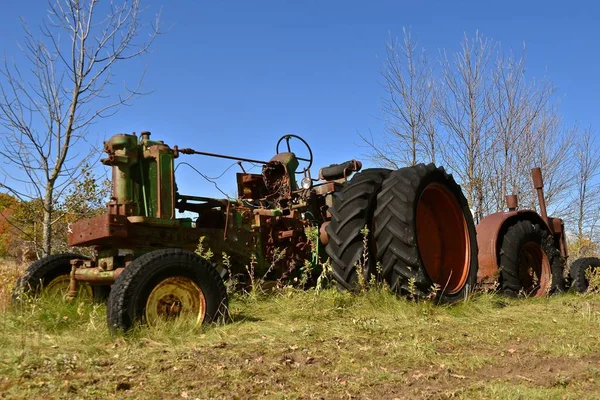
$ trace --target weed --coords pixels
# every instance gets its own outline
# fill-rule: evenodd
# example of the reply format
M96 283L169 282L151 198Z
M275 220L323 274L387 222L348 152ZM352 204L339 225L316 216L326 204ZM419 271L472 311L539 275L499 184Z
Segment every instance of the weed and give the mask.
M272 257L271 262L268 268L261 277L257 277L256 272L256 268L258 265L256 254L252 254L249 264L245 265L246 270L249 276L250 282L250 289L249 294L252 296L256 296L265 294L265 281L267 277L280 261L284 259L286 255L286 250L284 249L275 248ZM283 277L277 283L277 287L282 287Z
M313 263L309 260L305 260L303 266L301 267L300 274L300 278L297 283L299 289L305 289L312 276Z
M254 291L257 287L255 279L256 279L255 275L255 271L257 264L257 259L255 254L251 254L250 261L249 263L245 265L246 270L248 274L250 281L250 285L251 291Z
M363 250L360 259L356 262L357 280L359 290L363 293L366 293L368 283L365 278L365 273L368 272L369 258L369 228L365 225L361 230L361 234L363 238Z
M222 252L222 264L224 268L226 268L230 273L231 267L231 261L230 257L226 252Z
M319 231L318 227L314 226L310 226L305 229L305 233L307 240L311 245L311 249L312 253L318 257L319 232Z
M437 283L434 282L431 286L427 298L428 299L431 301L435 300L440 292L441 288L441 286Z
M318 294L324 289L329 286L329 284L332 280L332 272L333 274L330 258L325 263L321 264L321 272L316 281L315 290L316 294Z
M198 244L195 253L208 261L211 261L214 255L211 249L204 246L205 236L201 236L198 242Z
M408 279L408 295L410 300L415 301L416 301L417 297L417 292L416 281L415 277L412 277Z
M24 273L26 266L15 261L0 260L0 312L5 312L9 308L12 301L12 294L18 278Z
M585 272L585 277L588 283L587 293L600 293L600 268L587 268Z

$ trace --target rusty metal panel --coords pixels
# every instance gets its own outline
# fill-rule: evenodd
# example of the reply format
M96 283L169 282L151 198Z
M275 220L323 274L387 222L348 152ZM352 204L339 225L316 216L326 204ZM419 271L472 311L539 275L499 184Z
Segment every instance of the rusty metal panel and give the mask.
M89 246L98 244L105 239L110 238L127 238L127 217L122 215L108 214L104 214L99 216L79 221L71 225L68 235L68 246Z

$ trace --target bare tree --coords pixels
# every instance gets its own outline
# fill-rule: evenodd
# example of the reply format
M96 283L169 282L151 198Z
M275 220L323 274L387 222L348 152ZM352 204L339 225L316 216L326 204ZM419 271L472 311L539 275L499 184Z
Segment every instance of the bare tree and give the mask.
M22 50L26 58L25 65L10 64L6 59L0 70L0 124L3 128L0 155L12 165L11 171L3 170L7 178L0 186L22 200L41 199L43 203L43 233L42 248L44 256L50 254L54 204L78 175L88 156L76 154L75 149L86 141L89 127L98 119L113 115L121 107L143 94L140 90L141 77L133 88L125 88L119 93L108 92L114 81L116 66L147 53L159 32L158 15L148 24L142 23L142 10L140 0L105 2L97 0L50 0L48 4L48 18L41 27L39 40L23 22L25 35Z
M394 168L426 161L435 161L436 145L436 133L434 119L435 91L431 68L424 49L419 49L416 41L414 41L409 31L403 29L403 40L400 44L397 39L391 38L387 46L387 52L386 63L382 73L385 88L387 95L382 102L382 110L384 115L385 127L383 143L376 143L372 136L368 138L360 135L371 151L372 157L377 163Z
M576 188L574 192L573 211L573 218L576 224L576 236L577 257L582 256L582 248L581 244L584 243L584 239L592 239L594 234L594 228L600 218L600 201L599 197L600 193L596 178L600 172L600 157L598 157L598 147L592 127L586 129L578 135L575 145L574 163L576 167L575 174L575 179ZM577 128L572 131L577 133Z
M491 95L489 63L496 44L477 33L471 40L465 34L460 53L456 53L452 62L444 51L440 61L442 77L442 85L438 110L440 122L446 132L442 153L446 163L462 183L468 201L474 212L474 216L477 222L484 216L485 185L490 179L490 170L487 165L493 142L492 119L495 106Z
M546 156L549 150L554 150L554 147L546 146L545 140L549 139L555 125L548 126L547 122L556 120L555 109L549 105L554 91L553 85L546 80L538 81L526 79L525 48L517 58L511 52L507 55L500 53L496 59L496 65L492 77L492 88L494 109L492 116L495 139L491 166L493 170L492 189L488 195L494 200L491 211L501 211L504 207L504 194L516 194L528 201L531 193L531 181L529 175L531 167L540 165L545 159L539 160L536 156L542 155ZM553 170L545 169L547 180L553 183ZM553 152L550 156L558 156Z
M537 196L533 193L531 179L529 173L532 167L541 167L544 175L544 191L547 205L550 211L560 215L564 213L565 202L573 186L574 170L571 157L573 143L577 140L578 132L571 130L565 130L556 107L552 105L547 110L543 111L533 125L532 134L528 135L526 148L530 149L530 154L523 170L528 174L521 179L527 181L522 184L524 193L530 193L529 202L531 209L536 209L537 203Z

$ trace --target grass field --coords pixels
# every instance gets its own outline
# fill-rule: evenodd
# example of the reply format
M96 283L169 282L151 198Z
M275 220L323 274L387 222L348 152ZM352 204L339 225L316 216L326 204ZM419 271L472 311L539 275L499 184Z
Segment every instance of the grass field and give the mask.
M42 299L19 309L8 306L11 283L19 267L4 264L0 274L0 398L133 398L150 399L261 398L482 399L591 399L600 398L600 299L598 295L580 296L568 294L549 298L514 300L492 295L478 295L455 306L437 306L428 302L415 303L399 299L382 290L356 296L327 290L320 293L289 290L267 296L238 296L230 304L231 322L220 326L196 327L186 321L154 328L139 328L129 336L111 337L106 329L105 306L82 302L66 303L59 299Z

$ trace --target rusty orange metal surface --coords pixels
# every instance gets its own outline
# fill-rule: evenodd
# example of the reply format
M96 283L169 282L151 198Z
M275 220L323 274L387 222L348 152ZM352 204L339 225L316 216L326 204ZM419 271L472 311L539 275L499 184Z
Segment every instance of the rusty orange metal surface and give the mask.
M470 271L470 245L467 224L461 208L455 197L445 186L435 183L427 186L422 193L417 208L417 238L419 250L427 273L434 283L438 284L445 293L453 294L462 290Z
M319 238L321 242L323 245L327 245L329 242L329 236L327 232L326 233L326 228L330 223L330 221L327 221L322 224L319 231Z
M535 211L529 210L517 210L519 211L500 212L492 214L482 219L476 228L477 234L477 239L479 251L478 256L479 267L478 272L477 281L484 284L495 283L499 264L499 237L505 230L507 226L519 220L529 220L535 223L540 224L546 229L551 230L547 224Z

